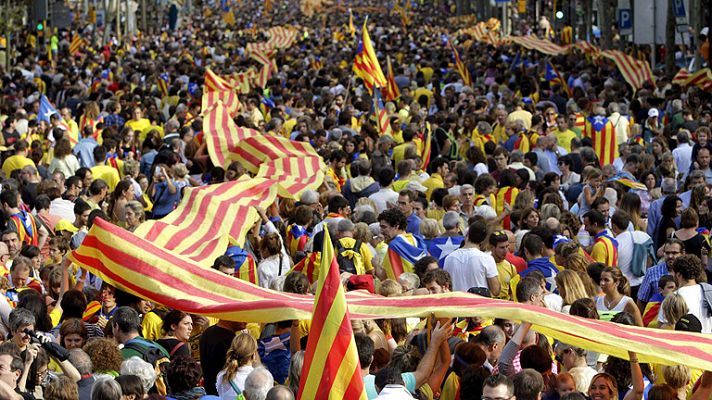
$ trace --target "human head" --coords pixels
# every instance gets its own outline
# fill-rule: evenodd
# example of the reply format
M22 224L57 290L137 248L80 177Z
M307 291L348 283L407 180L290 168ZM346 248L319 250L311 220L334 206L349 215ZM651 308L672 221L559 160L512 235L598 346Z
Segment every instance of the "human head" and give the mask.
M147 392L144 389L140 378L134 375L120 375L114 379L120 384L122 392L122 400L141 400Z
M172 358L166 370L167 382L166 382L170 392L169 394L176 394L185 392L194 388L199 384L202 374L200 366L191 358L182 356Z
M21 357L20 349L10 341L0 345L0 381L2 381L12 389L16 389L17 382L24 370L24 363Z
M373 340L368 336L364 333L354 333L354 338L358 353L360 365L362 369L367 369L371 364L373 359L373 355L375 350Z
M532 369L522 369L519 373L515 374L512 380L514 385L514 391L515 395L518 400L539 400L544 389L544 381L542 375L538 372Z
M485 352L487 356L487 359L491 365L495 365L506 343L506 334L499 326L491 325L482 329L479 335L475 336L475 341Z
M395 209L388 209L379 214L378 220L381 231L385 241L389 242L395 238L399 234L406 230L407 224L406 216L399 210Z
M179 341L187 341L190 337L193 328L193 324L191 316L182 311L174 309L168 312L163 318L163 330L167 335L176 337Z
M248 375L245 381L245 387L243 392L245 396L246 400L265 400L268 392L274 385L274 380L271 373L265 367L257 367Z
M544 291L539 280L525 277L518 284L516 288L516 294L517 298L520 303L542 306L544 305Z
M492 375L485 380L483 388L482 400L516 400L514 387L514 383L504 374L495 374L497 375Z
M294 394L289 388L283 385L276 385L270 389L266 396L266 400L295 400Z
M630 287L628 279L622 273L620 269L616 267L612 267L605 267L601 274L600 283L601 289L606 293L610 291L617 292L624 295L630 295Z
M154 366L137 356L133 356L122 362L120 366L120 373L123 375L133 375L139 377L144 390L147 393L155 383L157 377Z
M607 373L598 373L592 379L588 391L589 397L593 400L618 400L618 392L616 379L611 375Z
M676 258L672 266L673 275L675 278L679 288L688 281L701 281L704 273L704 267L700 259L695 255L689 255L685 254Z
M29 335L24 331L27 330L33 331L36 322L34 314L30 311L26 309L18 307L11 312L8 319L10 332L13 336L13 341L20 349L24 349L30 343L31 339Z
M122 393L120 384L111 377L99 377L94 383L91 390L91 400L120 400L122 397Z
M670 238L666 240L663 248L665 259L666 265L667 263L668 270L672 270L673 262L679 257L685 253L684 243L680 240L676 238Z
M594 236L603 231L606 227L607 216L605 216L600 212L596 210L591 210L584 215L584 223L586 231L593 236Z
M60 328L60 345L61 345L69 350L82 348L88 339L88 332L82 320L77 318L71 318L63 321Z
M452 286L452 282L449 272L439 269L427 271L422 279L421 283L431 294L446 293L451 291Z
M138 333L141 328L141 321L138 312L133 308L126 306L121 306L116 309L112 318L112 328L114 333L114 337L121 343L138 335Z

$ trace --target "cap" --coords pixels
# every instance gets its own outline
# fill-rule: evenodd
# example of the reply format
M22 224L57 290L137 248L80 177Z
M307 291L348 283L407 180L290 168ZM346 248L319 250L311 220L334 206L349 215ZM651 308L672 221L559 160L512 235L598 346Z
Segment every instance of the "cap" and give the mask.
M64 231L68 231L72 233L76 233L78 230L78 228L72 224L72 223L65 219L61 219L55 224L54 229L55 232Z
M648 112L648 117L651 118L655 117L659 117L659 112L657 109L653 108L651 108Z
M415 180L411 180L406 186L406 189L410 190L414 190L423 193L425 193L428 189L419 182Z
M678 321L675 325L675 331L681 331L701 333L702 331L702 326L700 321L695 315L691 314L686 314L678 320Z

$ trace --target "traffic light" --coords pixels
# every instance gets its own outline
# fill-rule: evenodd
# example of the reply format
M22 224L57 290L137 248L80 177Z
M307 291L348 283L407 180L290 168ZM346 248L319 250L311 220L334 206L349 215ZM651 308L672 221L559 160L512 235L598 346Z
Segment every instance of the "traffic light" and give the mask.
M555 14L557 20L562 20L564 18L564 14L563 11L557 11Z
M44 30L44 24L41 22L40 21L37 25L37 31L39 32L43 32Z

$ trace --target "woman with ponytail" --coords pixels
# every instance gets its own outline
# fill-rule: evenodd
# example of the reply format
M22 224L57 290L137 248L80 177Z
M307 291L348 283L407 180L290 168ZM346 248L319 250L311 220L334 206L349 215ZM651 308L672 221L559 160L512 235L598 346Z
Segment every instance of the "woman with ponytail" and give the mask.
M625 311L632 315L636 325L643 326L642 318L640 312L633 299L629 297L630 293L630 286L627 278L621 273L620 269L612 267L606 267L601 274L600 285L603 295L596 297L596 306L601 320L609 321L618 314Z
M257 353L257 344L256 340L246 333L241 333L232 340L231 346L227 353L225 367L217 374L217 388L219 397L224 400L235 400L244 390L246 377L253 371L253 364L259 361Z

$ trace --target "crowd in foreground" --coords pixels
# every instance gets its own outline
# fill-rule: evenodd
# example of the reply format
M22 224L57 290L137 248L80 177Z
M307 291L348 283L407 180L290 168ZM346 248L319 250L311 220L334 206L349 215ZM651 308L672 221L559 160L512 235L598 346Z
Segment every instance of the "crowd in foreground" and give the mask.
M461 291L543 307L563 313L622 324L712 334L712 292L708 287L712 194L710 93L677 85L661 74L634 94L611 63L592 63L577 52L550 60L512 45L495 47L456 36L447 10L421 5L411 13L408 31L396 15L371 15L369 27L380 60L392 56L399 97L385 104L391 129L385 133L372 116L372 96L350 70L358 43L347 34L347 13L329 14L329 20L278 11L266 16L255 15L256 1L231 5L241 30L225 25L213 4L197 4L194 16L169 35L140 35L121 46L88 44L86 51L69 54L70 34L59 38L51 62L26 30L18 35L18 64L10 71L1 71L2 170L0 256L3 295L0 299L0 399L204 399L292 399L298 395L310 320L290 320L267 324L218 320L175 310L133 296L66 260L69 252L79 247L97 217L133 232L143 221L167 216L181 200L184 188L235 181L246 174L242 165L213 166L203 139L201 88L206 66L224 77L255 65L244 52L245 44L265 38L258 33L263 26L297 25L301 33L297 44L276 54L277 69L264 89L241 94L237 125L312 144L329 168L319 190L304 190L297 199L281 198L263 210L243 248L232 246L209 267L234 276L254 265L257 285L289 293L314 294L326 225L335 247L344 287L392 297ZM634 352L625 360L553 340L532 330L528 322L467 316L451 320L401 318L351 321L368 399L601 400L640 400L707 399L712 392L712 374L687 367L640 364ZM617 143L615 161L606 163L590 129L596 117L605 121ZM464 86L444 37L457 42L475 83ZM546 61L555 61L572 91L543 79ZM534 25L523 16L513 24L519 33L548 34L546 20ZM706 33L698 37L701 51L708 47ZM165 93L158 83L161 75L169 77ZM53 114L42 101L54 104L58 112Z

